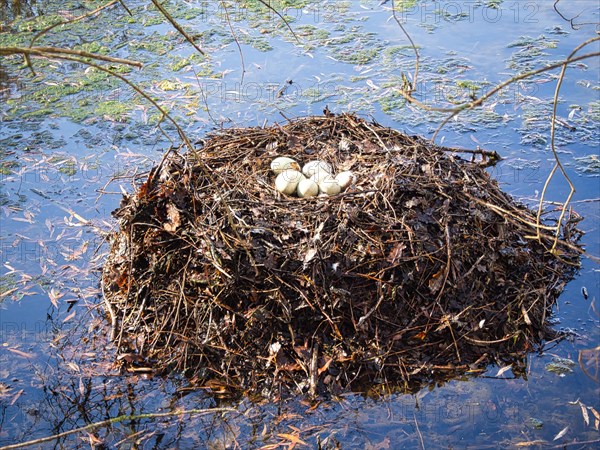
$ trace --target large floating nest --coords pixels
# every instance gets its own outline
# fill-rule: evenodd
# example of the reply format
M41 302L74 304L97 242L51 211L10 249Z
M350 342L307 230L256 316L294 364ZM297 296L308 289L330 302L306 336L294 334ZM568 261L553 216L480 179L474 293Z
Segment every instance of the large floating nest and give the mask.
M410 388L440 376L477 371L491 362L512 365L516 374L526 354L548 336L547 320L552 306L578 262L576 219L565 222L559 244L552 253L552 219L536 229L536 214L501 191L479 162L464 160L446 149L350 115L305 118L266 128L227 129L211 135L192 152L169 151L132 196L126 196L116 214L121 229L112 236L112 248L103 273L105 302L123 363L128 369L161 372L179 370L207 384L260 391L282 387L311 393L363 388L373 382ZM356 182L341 194L327 197L297 198L277 193L269 164L278 155L289 155L301 163L317 158L329 162L337 170L353 170Z

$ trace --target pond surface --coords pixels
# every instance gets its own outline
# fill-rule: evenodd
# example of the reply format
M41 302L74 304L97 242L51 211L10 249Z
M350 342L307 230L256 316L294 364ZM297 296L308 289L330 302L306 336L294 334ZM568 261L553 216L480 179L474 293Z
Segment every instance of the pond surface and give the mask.
M35 446L59 448L274 448L383 449L406 448L594 448L599 444L600 396L600 265L585 257L579 275L569 283L555 306L554 328L569 332L569 337L530 355L525 378L515 378L509 368L492 366L483 376L458 379L408 395L368 391L312 404L301 398L284 399L274 404L246 398L226 399L207 389L192 389L178 376L163 379L117 372L101 305L99 273L106 247L101 234L114 226L110 213L140 174L156 164L177 134L167 121L158 128L159 113L133 89L97 70L57 59L33 59L33 75L18 57L1 57L0 70L0 447L53 435L119 416L134 416L62 436ZM165 108L193 139L219 127L262 125L304 115L352 111L402 131L431 137L447 115L409 106L396 89L414 74L414 51L391 12L392 1L278 1L271 4L287 18L296 38L278 16L255 1L228 3L209 1L168 2L164 4L207 54L199 54L145 1L124 1L133 13L130 17L118 3L95 16L57 27L40 37L36 45L71 48L144 62L143 70L114 65L116 71L134 81ZM507 1L445 2L406 2L396 16L418 47L421 56L415 98L429 105L448 107L481 95L514 75L564 60L575 47L596 35L600 19L597 0L549 2ZM478 108L458 115L437 133L436 141L448 146L497 150L505 159L490 171L513 196L535 206L554 162L550 148L550 117L559 68L512 84ZM573 211L582 216L583 242L589 255L600 255L600 131L599 65L597 56L573 63L568 69L559 96L556 142L561 161L577 190L571 202ZM109 2L21 1L21 10L0 1L0 46L28 46L34 34L59 21L68 21ZM566 200L569 186L558 174L547 189L546 200L560 203ZM599 52L598 40L584 47L579 54Z

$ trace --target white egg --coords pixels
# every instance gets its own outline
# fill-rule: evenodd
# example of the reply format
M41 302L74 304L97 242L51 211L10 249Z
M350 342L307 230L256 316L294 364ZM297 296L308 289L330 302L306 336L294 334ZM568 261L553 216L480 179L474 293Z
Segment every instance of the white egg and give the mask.
M298 183L297 188L297 196L303 198L308 197L312 197L318 195L319 191L319 186L314 180L305 178Z
M289 169L293 169L300 172L300 165L293 159L289 157L285 156L274 158L270 165L271 170L277 175L278 175L285 170Z
M331 176L331 174L327 172L321 171L316 173L315 173L309 177L312 180L318 184L326 177Z
M341 192L341 187L336 178L331 175L329 175L320 180L319 187L322 192L328 195L335 195Z
M335 178L340 186L341 190L343 190L347 188L354 181L355 177L352 171L344 171L337 174Z
M318 175L323 173L328 174L332 174L332 169L331 165L323 161L313 160L306 163L302 169L302 173L307 177L310 177L316 174Z
M275 180L275 186L278 191L285 194L290 195L294 193L300 181L306 178L299 171L291 169L286 169L277 176Z

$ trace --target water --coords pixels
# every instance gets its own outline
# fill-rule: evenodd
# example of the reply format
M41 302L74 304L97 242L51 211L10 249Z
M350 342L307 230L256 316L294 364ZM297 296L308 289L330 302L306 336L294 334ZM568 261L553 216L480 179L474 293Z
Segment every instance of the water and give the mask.
M191 389L176 375L164 379L117 372L100 305L98 273L106 247L97 231L112 228L110 213L120 202L121 188L130 191L132 181L159 160L169 142L156 127L157 113L133 90L94 71L59 61L34 60L35 77L12 58L1 61L0 104L0 238L2 266L0 278L0 446L48 436L121 415L172 414L126 420L61 437L40 446L74 448L100 444L121 448L257 448L290 444L338 448L507 448L537 441L574 448L595 448L600 438L592 409L600 411L598 369L600 276L598 264L586 258L578 276L566 287L555 308L555 328L573 331L571 337L528 357L526 377L518 378L494 365L482 376L457 379L412 395L367 392L307 405L303 399L284 399L275 405L245 398L229 399ZM39 44L76 46L145 62L144 70L133 69L128 76L161 101L194 139L219 126L252 126L320 112L327 106L334 112L355 111L403 131L431 136L445 116L407 105L392 89L414 73L414 56L390 11L391 2L288 2L287 16L302 43L298 44L276 15L253 8L257 2L230 4L227 10L242 50L245 72L222 10L215 2L190 1L167 4L210 57L199 57L143 2L126 2L133 12L133 20L115 6L95 19L55 28ZM562 60L579 44L594 36L598 19L597 1L559 2L557 7L566 18L574 18L575 29L546 2L421 2L399 14L399 19L421 50L421 64L416 96L422 102L446 106L484 93L519 72ZM491 171L509 193L535 205L554 160L549 150L549 117L557 70L513 85L474 111L461 114L440 131L436 141L449 145L498 150L505 159ZM570 66L560 94L558 117L575 128L557 127L558 151L576 191L572 206L582 217L586 250L592 255L600 255L598 163L598 57ZM19 12L2 3L3 22L0 46L28 45L27 32L83 14L92 4L46 2L22 2ZM548 189L547 198L561 203L569 193L565 181L558 175ZM573 360L572 373L557 374L546 370L555 357ZM175 413L218 406L234 411L179 416ZM597 41L582 50L582 54L600 50ZM21 13L29 19L12 22Z

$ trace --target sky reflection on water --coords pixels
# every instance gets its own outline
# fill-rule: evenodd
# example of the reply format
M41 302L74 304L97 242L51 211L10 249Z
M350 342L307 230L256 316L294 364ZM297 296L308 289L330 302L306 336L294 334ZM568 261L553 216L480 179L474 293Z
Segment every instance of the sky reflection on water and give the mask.
M578 400L600 412L598 372L592 378L577 365L563 377L545 370L555 356L577 361L581 351L600 346L599 308L600 274L597 264L586 258L578 277L569 284L556 305L556 327L578 333L528 360L527 379L513 379L510 370L496 379L499 367L490 367L485 377L460 379L413 395L353 395L325 401L313 410L300 399L288 399L278 405L254 404L247 399L221 400L187 388L181 379L148 379L143 375L119 375L111 368L112 349L99 305L98 271L101 240L87 222L106 230L110 225L110 212L120 201L120 185L130 191L130 177L108 183L113 175L143 172L159 159L168 142L154 126L108 120L75 122L58 113L23 119L23 114L40 108L27 95L41 85L19 71L21 87L4 80L2 99L24 97L19 103L0 105L0 160L14 169L0 176L2 292L12 291L0 302L0 446L46 436L123 414L151 413L233 405L238 412L128 421L87 434L79 433L57 441L56 448L85 448L97 439L115 447L135 447L136 438L146 448L259 448L264 445L291 442L284 436L297 435L312 448L319 440L325 448L395 448L510 448L521 442L542 440L549 444L599 441L591 409L589 426L585 424ZM196 138L217 125L253 126L308 114L320 114L326 105L334 112L354 110L400 130L430 136L443 117L410 108L392 94L401 72L411 75L414 61L404 36L390 17L390 2L366 1L347 4L328 2L286 11L296 19L291 25L309 45L299 48L275 17L259 23L265 33L238 21L239 35L256 38L241 44L246 71L241 81L240 57L222 19L209 15L214 4L191 1L189 7L205 8L204 13L189 21L212 54L204 75L193 65L175 73L165 68L174 56L185 58L193 53L185 43L176 42L163 59L151 53L136 53L147 59L145 72L130 74L171 106ZM495 9L478 2L426 2L408 10L401 19L422 53L422 80L417 89L420 100L439 102L468 95L456 86L456 79L482 82L478 95L534 62L561 60L577 45L593 35L599 18L597 1L559 2L565 17L580 15L576 31L545 2L498 2ZM553 162L548 148L550 104L556 80L556 70L532 82L515 85L493 100L495 107L464 114L441 131L437 141L449 145L498 150L506 159L490 170L510 193L534 205ZM558 128L561 156L577 189L573 208L583 216L584 242L590 254L600 255L599 170L583 173L577 158L598 154L598 58L568 69L558 116L576 125L577 131ZM104 96L133 103L132 93L120 85L101 94L85 91L73 94L73 105L105 100ZM145 27L132 26L131 36L143 43L145 35L169 33L169 26L158 24ZM566 199L565 183L557 178L548 192L550 200ZM190 84L174 92L156 86L161 79ZM129 113L141 121L154 113L149 108L133 108ZM377 47L377 57L357 63L352 57ZM353 32L362 44L335 44ZM247 9L229 11L243 19L256 19ZM145 2L128 2L142 18ZM117 56L126 57L131 50L124 46L116 49ZM124 32L116 23L110 39ZM537 132L546 142L528 141ZM92 21L91 33L106 33L106 27L95 29ZM68 34L69 42L78 42L77 32ZM122 11L111 10L107 17L122 15ZM309 26L324 31L317 38ZM13 78L14 64L4 71ZM564 436L552 441L567 426ZM273 47L264 52L264 41ZM195 105L191 112L181 105ZM583 299L584 286L590 297ZM587 51L598 51L597 43Z

